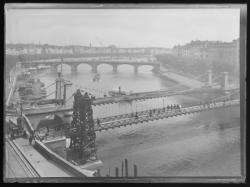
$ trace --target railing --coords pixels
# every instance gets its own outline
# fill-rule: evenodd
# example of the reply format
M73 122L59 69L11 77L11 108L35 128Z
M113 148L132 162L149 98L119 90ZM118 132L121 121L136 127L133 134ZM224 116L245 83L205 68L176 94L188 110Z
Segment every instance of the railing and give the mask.
M183 108L177 109L168 110L166 107L152 110L147 110L134 113L125 114L114 116L97 119L94 120L95 126L95 131L99 131L117 128L118 127L136 124L151 121L177 116L190 114L192 113L205 111L214 109L239 105L239 100L232 100L228 101L224 101L214 102L206 104L191 106Z
M8 139L7 138L7 142L10 147L14 152L14 154L16 154L18 158L18 162L22 165L23 168L27 173L28 174L32 177L41 177L41 176L32 164L27 158L27 157L20 147L14 142L16 141L11 141Z
M155 61L149 61L148 58L129 58L117 58L113 57L108 58L94 57L90 57L86 58L63 58L63 64L64 63L70 63L70 62L74 63L80 62L78 63L85 62L105 62L118 62L124 63L122 62L129 63L147 63L154 64L157 62ZM23 64L28 63L28 64L33 63L43 63L41 64L50 63L61 63L62 61L61 59L50 59L46 60L36 60L29 62L23 62Z

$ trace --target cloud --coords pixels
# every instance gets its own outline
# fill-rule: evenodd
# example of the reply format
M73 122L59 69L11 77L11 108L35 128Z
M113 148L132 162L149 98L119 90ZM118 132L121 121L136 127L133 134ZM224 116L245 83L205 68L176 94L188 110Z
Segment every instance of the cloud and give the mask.
M183 43L196 39L203 40L215 40L230 41L239 37L239 9L74 9L63 9L59 10L53 9L30 9L18 10L7 10L6 17L6 38L7 42L37 43L39 42L60 45L89 45L90 41L97 44L96 37L102 40L104 45L114 44L123 47L149 46L150 45L154 46L171 47L176 44Z

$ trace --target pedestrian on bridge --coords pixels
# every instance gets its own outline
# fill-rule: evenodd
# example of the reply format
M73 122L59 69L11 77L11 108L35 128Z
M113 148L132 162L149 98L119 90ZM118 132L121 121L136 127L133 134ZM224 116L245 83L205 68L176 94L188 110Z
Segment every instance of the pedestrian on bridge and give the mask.
M180 105L178 103L177 108L180 112Z
M32 145L32 142L33 138L31 134L29 137L29 144Z

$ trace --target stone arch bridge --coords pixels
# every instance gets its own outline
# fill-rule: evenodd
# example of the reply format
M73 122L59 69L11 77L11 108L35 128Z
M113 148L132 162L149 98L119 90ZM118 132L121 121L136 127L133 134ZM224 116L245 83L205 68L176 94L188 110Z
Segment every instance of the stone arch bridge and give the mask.
M41 65L50 65L52 70L57 71L58 66L62 65L60 64L65 64L71 67L71 72L76 72L77 70L78 65L83 64L88 64L92 69L93 74L98 72L98 66L102 64L107 64L112 66L114 74L118 71L118 66L121 65L130 65L134 67L134 72L137 73L140 66L145 66L147 65L152 66L154 71L159 71L160 69L160 63L157 61L142 60L134 59L86 59L82 58L84 59L65 59L61 60L57 59L47 60L42 60L26 62L22 62L22 66L27 67L29 67Z

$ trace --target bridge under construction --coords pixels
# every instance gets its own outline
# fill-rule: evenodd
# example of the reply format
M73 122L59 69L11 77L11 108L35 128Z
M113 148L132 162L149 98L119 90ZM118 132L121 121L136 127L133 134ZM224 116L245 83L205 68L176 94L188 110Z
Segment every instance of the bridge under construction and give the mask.
M137 124L149 122L157 120L208 111L209 110L216 110L220 108L234 107L240 105L239 94L239 89L230 89L228 83L228 77L227 73L223 73L220 77L224 76L224 80L219 88L214 86L210 70L207 74L200 76L208 76L208 82L204 83L204 87L197 89L176 90L173 88L178 88L179 84L174 86L168 90L163 90L137 93L133 93L126 95L115 96L95 97L94 93L88 92L84 89L78 87L76 92L66 99L66 90L69 85L73 85L68 81L63 79L60 74L54 83L48 86L55 85L56 89L52 94L55 94L55 99L47 99L37 100L35 107L21 107L19 115L13 110L9 109L7 112L7 123L10 128L11 139L17 139L11 142L7 137L8 149L17 155L13 157L17 157L27 176L36 177L47 176L38 172L40 165L35 166L28 162L27 153L36 154L40 161L43 159L41 155L45 155L54 162L43 161L48 167L57 168L59 176L74 176L89 177L100 176L99 170L103 163L98 158L96 144L96 132L100 132ZM205 102L193 103L186 106L180 106L179 104L171 105L167 105L159 108L155 108L105 117L94 119L92 107L96 106L123 102L127 102L172 96L177 95L198 94L203 92L218 92L219 97L211 98ZM48 148L44 143L49 141L56 141L59 137L70 139L70 143L66 150L67 154L67 158L62 158ZM27 145L23 141L23 136L33 137L34 145ZM61 119L66 115L72 119L68 124ZM24 153L14 144L18 144L22 147L26 146L30 149L25 149ZM73 106L65 104L73 97ZM8 105L13 91L11 91L7 101ZM45 118L49 116L55 117L51 120ZM41 133L47 128L46 134ZM59 121L55 121L57 115ZM31 119L36 119L36 123ZM219 78L217 76L214 80Z

